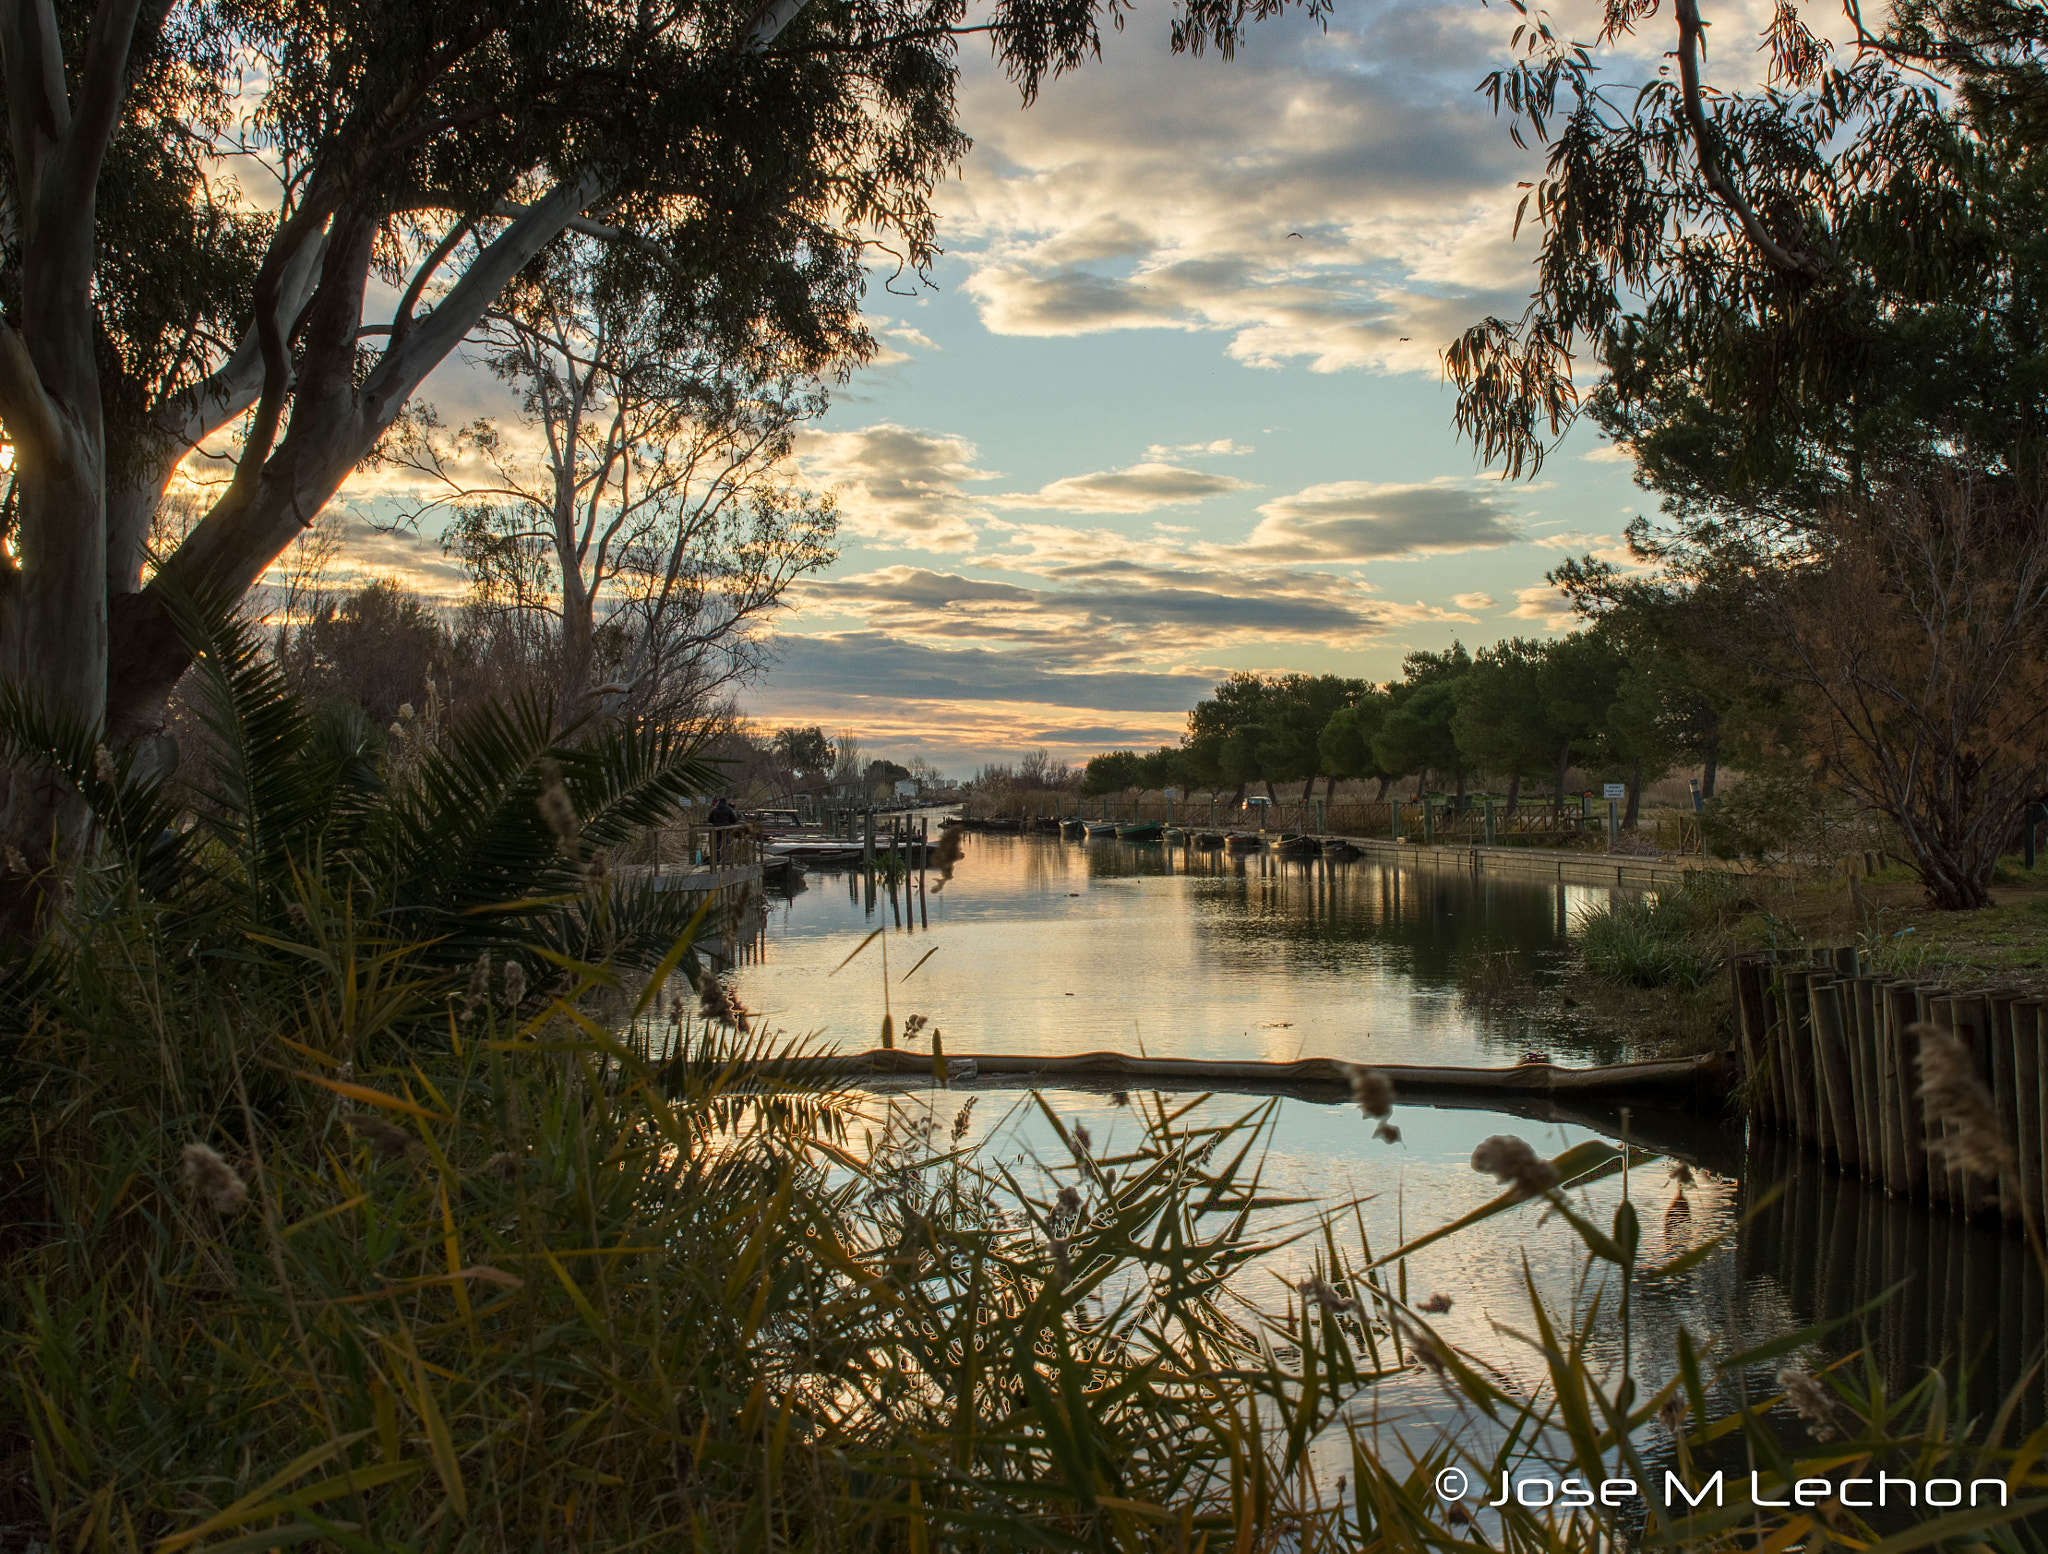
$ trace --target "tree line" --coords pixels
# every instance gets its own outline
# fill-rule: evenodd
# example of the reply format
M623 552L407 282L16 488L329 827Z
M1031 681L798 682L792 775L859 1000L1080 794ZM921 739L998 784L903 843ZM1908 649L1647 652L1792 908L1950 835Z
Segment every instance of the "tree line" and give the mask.
M1096 756L1084 768L1083 791L1090 794L1172 786L1244 793L1249 786L1300 783L1304 801L1321 778L1328 796L1340 781L1376 782L1380 801L1393 785L1414 778L1417 792L1444 790L1462 812L1475 779L1498 781L1510 816L1542 785L1554 810L1562 807L1570 770L1597 772L1627 785L1626 825L1636 825L1644 787L1680 768L1701 768L1703 795L1712 799L1733 702L1713 690L1679 644L1642 641L1644 622L1618 615L1558 639L1508 638L1472 653L1461 644L1406 655L1400 678L1383 683L1331 675L1235 673L1192 709L1182 742L1144 755L1126 749Z

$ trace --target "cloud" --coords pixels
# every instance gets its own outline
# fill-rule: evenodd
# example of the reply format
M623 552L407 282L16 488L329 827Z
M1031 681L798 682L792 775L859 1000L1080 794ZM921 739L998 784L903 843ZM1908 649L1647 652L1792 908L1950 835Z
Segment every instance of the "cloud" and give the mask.
M989 501L1007 508L1043 508L1082 513L1144 513L1161 507L1195 503L1250 488L1250 483L1227 476L1206 473L1161 462L1144 462L1119 471L1096 472L1058 479L1030 494L1010 494L991 497Z
M1172 56L1163 19L1142 18L1105 42L1103 64L1056 82L1039 110L1015 113L1011 87L979 65L966 72L963 102L978 143L945 195L948 227L984 324L997 333L1054 337L1134 328L1225 334L1230 356L1258 366L1302 360L1315 370L1437 371L1440 347L1482 316L1515 312L1527 292L1533 244L1513 241L1517 181L1536 175L1537 155L1516 148L1493 116L1471 110L1474 62L1506 40L1492 20L1452 17L1439 8L1377 6L1360 35L1271 21L1231 63Z
M1442 479L1417 485L1348 481L1320 484L1261 505L1262 520L1238 551L1264 561L1353 562L1488 548L1507 544L1523 537L1511 516L1495 498L1465 482Z
M975 542L970 519L979 509L965 486L998 477L977 467L977 448L965 438L883 423L863 429L846 431L807 431L797 438L797 463L807 478L837 491L843 527L855 534L878 543L912 544L936 551L965 550Z
M1088 747L1092 751L1115 746L1138 746L1158 741L1157 727L1137 727L1117 725L1082 725L1072 727L1058 726L1031 731L1021 737L1032 742L1050 745L1064 744Z
M1497 608L1497 601L1485 592L1468 592L1455 595L1452 602L1460 609L1469 611L1480 610L1489 610Z
M1603 441L1599 446L1579 455L1581 460L1587 463L1633 465L1635 461L1633 452L1627 445Z
M1215 684L1215 673L1070 670L1043 665L1031 654L971 648L940 648L874 630L809 636L786 636L777 641L781 677L812 694L858 699L1004 702L1094 710L1181 713Z
M894 325L879 329L878 333L886 337L920 349L937 352L943 349L920 329L907 325Z
M1532 537L1535 543L1544 547L1593 557L1606 562L1625 572L1642 572L1653 570L1630 553L1625 537L1609 534L1594 534L1576 530Z
M1561 591L1547 584L1539 584L1517 590L1515 608L1508 612L1514 618L1535 620L1554 630L1568 630L1578 619Z
M809 583L802 590L805 600L866 608L907 607L918 610L943 610L955 605L998 602L1029 603L1042 597L1041 592L1005 583L979 580L899 564L870 573Z
M1209 441L1172 445L1152 445L1145 451L1148 459L1169 460L1176 457L1225 456L1244 456L1256 451L1252 446L1238 443L1227 437Z

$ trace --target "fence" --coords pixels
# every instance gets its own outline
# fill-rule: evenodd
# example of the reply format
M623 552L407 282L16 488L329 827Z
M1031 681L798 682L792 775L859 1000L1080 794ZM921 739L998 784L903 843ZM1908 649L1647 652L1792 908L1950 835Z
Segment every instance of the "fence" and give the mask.
M1811 951L1804 960L1785 952L1734 957L1730 964L1739 1039L1748 1079L1744 1094L1749 1117L1757 1126L1791 1136L1895 1195L1917 1197L1958 1216L1995 1212L2010 1225L2043 1215L2048 1115L2048 1025L2042 1000L2011 992L1960 992L1866 974L1855 948ZM1999 1130L2012 1149L1993 1186L1964 1172L1943 1142L1946 1124L1930 1119L1920 1094L1920 1052L1910 1027L1923 1022L1947 1029L1961 1042L1992 1100Z
M1386 837L1448 845L1568 845L1583 837L1605 837L1609 818L1606 803L1569 795L1561 813L1548 801L1523 801L1512 814L1500 798L1471 796L1462 812L1438 795L1426 806L1415 799L1329 801L1320 797L1249 801L1241 805L1220 797L1166 799L1158 794L1082 796L1048 791L975 796L964 808L969 818L1031 822L1076 818L1093 821L1154 821L1210 830L1280 830L1361 838ZM1649 821L1636 834L1665 852L1695 853L1701 850L1698 822L1690 816Z

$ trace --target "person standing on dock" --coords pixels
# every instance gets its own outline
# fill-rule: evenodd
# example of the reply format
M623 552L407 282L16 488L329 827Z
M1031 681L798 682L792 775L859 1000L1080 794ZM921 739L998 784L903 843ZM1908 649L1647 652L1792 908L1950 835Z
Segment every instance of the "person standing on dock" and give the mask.
M726 848L726 836L741 823L739 814L726 795L720 794L706 817L711 836L710 862L715 867L722 863Z

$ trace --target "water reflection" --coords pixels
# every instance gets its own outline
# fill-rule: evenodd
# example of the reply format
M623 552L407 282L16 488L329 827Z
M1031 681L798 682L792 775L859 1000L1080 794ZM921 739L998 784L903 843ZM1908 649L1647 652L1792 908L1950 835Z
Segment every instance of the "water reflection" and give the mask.
M1591 1033L1544 993L1555 986L1577 914L1614 896L1613 889L1361 858L1347 862L1230 856L1181 848L976 834L952 886L944 891L872 891L855 875L816 875L804 893L773 903L759 957L739 972L741 996L792 1032L816 1033L837 1044L870 1045L885 1009L878 946L835 977L832 971L877 927L887 927L892 971L887 1005L897 1018L921 1012L944 1032L948 1049L1065 1052L1110 1048L1192 1057L1292 1059L1304 1055L1447 1063L1504 1062L1533 1047L1591 1062L1628 1057L1624 1042ZM919 955L937 949L906 986L899 980Z
M1454 1303L1435 1323L1440 1333L1534 1391L1543 1385L1543 1362L1512 1334L1529 1331L1529 1287L1568 1324L1597 1298L1605 1315L1592 1334L1590 1361L1613 1384L1625 1359L1644 1394L1676 1375L1681 1329L1711 1370L1719 1361L1792 1332L1871 1312L1822 1336L1808 1353L1775 1358L1714 1388L1709 1406L1722 1413L1779 1392L1774 1373L1786 1362L1818 1367L1867 1346L1894 1396L1939 1366L1983 1426L2041 1351L2048 1297L2022 1240L1987 1226L1962 1225L1838 1175L1773 1138L1755 1141L1711 1118L1528 1101L1506 1106L1400 1105L1401 1144L1378 1143L1354 1107L1324 1093L1283 1093L1264 1142L1263 1187L1340 1211L1337 1237L1345 1256L1382 1253L1489 1200L1498 1188L1470 1167L1472 1147L1492 1133L1515 1132L1549 1155L1589 1138L1627 1136L1665 1158L1573 1193L1583 1213L1605 1228L1625 1191L1642 1219L1641 1263L1647 1268L1717 1242L1689 1271L1636 1284L1625 1353L1612 1270L1586 1261L1585 1248L1566 1223L1531 1203L1414 1253L1392 1272L1413 1302L1441 1293ZM969 1141L1031 1182L1038 1167L1059 1168L1067 1158L1036 1100L1018 1087L986 1086L908 1090L900 1099L949 1121L967 1094L977 1095ZM1439 1430L1461 1435L1484 1424L1452 1401L1431 1374L1415 1367L1359 1397L1352 1418L1419 1449ZM1121 1107L1104 1091L1066 1087L1040 1092L1063 1123L1086 1123L1106 1161L1138 1138L1145 1091ZM1276 1310L1317 1267L1322 1241L1314 1235L1276 1249L1236 1282L1246 1299ZM1264 1095L1165 1096L1182 1127L1216 1126L1270 1100ZM2037 1373L2015 1413L2008 1443L2048 1421L2043 1381ZM1788 1439L1811 1444L1788 1411L1770 1420ZM1660 1462L1670 1443L1652 1426L1643 1445ZM1332 1435L1328 1469L1342 1472L1342 1441ZM1071 1173L1037 1179L1048 1198ZM1747 1220L1765 1196L1782 1182L1784 1193Z

